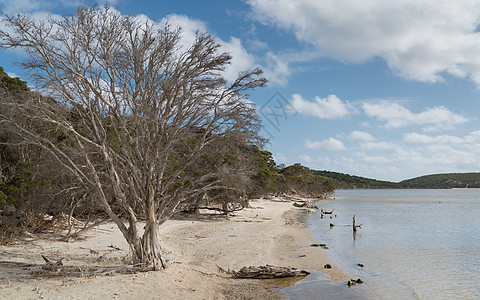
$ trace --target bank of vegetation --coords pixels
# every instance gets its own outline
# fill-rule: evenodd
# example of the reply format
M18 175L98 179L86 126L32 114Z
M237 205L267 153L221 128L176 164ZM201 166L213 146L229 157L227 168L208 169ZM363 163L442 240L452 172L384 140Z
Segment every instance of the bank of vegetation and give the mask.
M337 190L338 189L386 189L403 188L404 186L398 183L373 179L357 176L341 173L329 171L319 171L317 170L313 173L319 176L323 176L332 180Z
M357 176L342 173L327 171L319 171L315 170L313 173L320 176L331 179L334 184L336 189L441 189L464 188L480 188L480 173L454 173L434 174L422 176L397 182L384 181Z
M447 173L443 174L437 174L427 175L419 177L402 181L399 183L406 188L424 188L429 189L433 188L440 189L463 188L480 188L480 173Z

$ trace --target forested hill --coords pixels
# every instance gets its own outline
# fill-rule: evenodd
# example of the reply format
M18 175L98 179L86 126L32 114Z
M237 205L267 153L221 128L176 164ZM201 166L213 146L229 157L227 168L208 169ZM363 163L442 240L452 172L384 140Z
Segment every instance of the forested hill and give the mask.
M418 177L402 181L398 183L378 180L329 171L314 171L314 174L326 177L332 179L337 189L353 189L357 188L362 189L384 189L407 188L447 189L452 188L480 188L480 173L455 173L435 174Z
M376 189L399 188L403 188L403 185L394 182L384 181L346 174L328 171L314 171L315 175L323 176L332 179L337 189Z
M448 173L444 174L436 174L423 176L411 179L405 180L399 183L405 187L420 188L480 188L480 173Z

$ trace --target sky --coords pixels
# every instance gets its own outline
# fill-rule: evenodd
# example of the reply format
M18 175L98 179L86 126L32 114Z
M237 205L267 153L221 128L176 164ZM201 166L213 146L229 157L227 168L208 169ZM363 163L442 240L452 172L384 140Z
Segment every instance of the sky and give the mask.
M480 172L480 0L407 0L391 1L323 0L163 1L120 0L112 1L24 0L0 0L0 10L8 14L22 13L41 19L48 16L74 13L80 3L110 5L125 15L135 16L143 15L158 23L168 22L181 27L186 40L193 38L197 30L210 32L233 58L224 76L232 81L240 71L260 67L269 81L268 86L254 91L249 98L256 105L263 124L262 134L271 141L265 148L272 152L278 164L300 163L313 169L331 171L395 182L419 176L437 173ZM14 62L27 58L20 50L0 50L0 65L11 75L30 80Z

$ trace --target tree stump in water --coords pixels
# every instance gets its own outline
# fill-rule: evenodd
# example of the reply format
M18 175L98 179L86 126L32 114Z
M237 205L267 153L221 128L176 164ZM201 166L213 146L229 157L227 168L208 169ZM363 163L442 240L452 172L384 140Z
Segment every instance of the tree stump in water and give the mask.
M353 217L353 231L357 231L357 228L361 228L362 224L358 225L355 224L355 214Z

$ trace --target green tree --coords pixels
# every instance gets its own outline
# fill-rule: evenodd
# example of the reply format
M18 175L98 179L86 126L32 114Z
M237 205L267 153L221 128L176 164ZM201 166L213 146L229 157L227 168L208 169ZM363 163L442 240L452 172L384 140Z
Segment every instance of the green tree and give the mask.
M7 73L4 72L4 68L0 66L0 83L5 86L8 90L19 90L28 91L29 89L25 81L21 81L19 77L13 77L15 78L10 77Z

